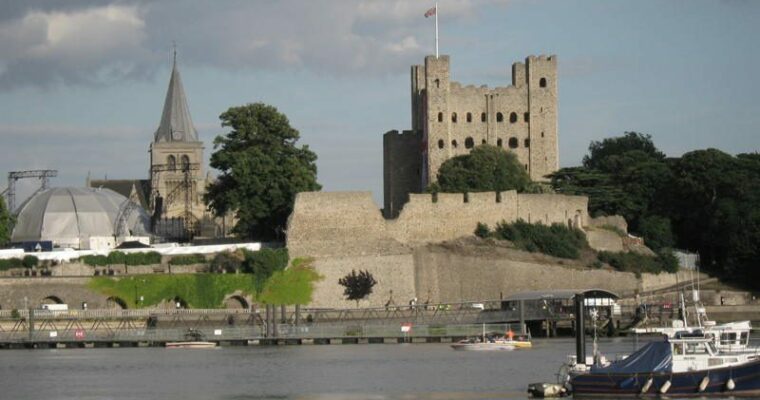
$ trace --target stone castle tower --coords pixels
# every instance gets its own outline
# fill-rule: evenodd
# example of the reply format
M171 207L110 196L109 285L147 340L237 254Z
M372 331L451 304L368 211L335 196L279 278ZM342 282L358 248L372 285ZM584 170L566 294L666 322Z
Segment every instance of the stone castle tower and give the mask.
M150 157L150 179L151 183L150 208L157 217L180 219L184 222L184 230L197 231L199 222L206 213L202 198L206 180L203 171L203 144L199 139L191 119L186 97L177 66L175 53L174 62L160 123L149 149Z
M512 64L512 86L494 88L466 86L450 80L449 56L438 56L426 56L424 65L411 66L411 100L412 130L403 132L391 131L385 134L383 139L384 163L384 215L388 218L395 218L409 198L409 193L419 193L436 180L438 169L449 158L467 153L475 146L486 143L503 148L515 154L533 180L539 181L558 169L557 94L557 56L530 56L522 63Z

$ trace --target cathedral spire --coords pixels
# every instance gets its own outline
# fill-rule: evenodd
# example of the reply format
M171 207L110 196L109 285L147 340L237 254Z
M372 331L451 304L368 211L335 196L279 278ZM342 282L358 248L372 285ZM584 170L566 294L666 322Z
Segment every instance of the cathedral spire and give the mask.
M176 43L174 47L172 72L166 96L161 120L159 126L154 135L154 142L198 142L198 136L191 119L183 86L177 66L176 57Z

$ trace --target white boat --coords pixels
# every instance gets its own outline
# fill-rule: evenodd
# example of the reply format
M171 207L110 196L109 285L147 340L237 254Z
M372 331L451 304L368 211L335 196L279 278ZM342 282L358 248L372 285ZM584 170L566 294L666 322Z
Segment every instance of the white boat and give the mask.
M515 339L514 334L510 331L503 337L488 337L485 333L485 327L484 325L482 337L466 339L450 345L454 350L482 351L509 351L517 349L533 347L529 335L524 337L520 336Z
M165 345L166 348L212 348L217 346L216 342L200 341L184 341L180 342L167 342Z

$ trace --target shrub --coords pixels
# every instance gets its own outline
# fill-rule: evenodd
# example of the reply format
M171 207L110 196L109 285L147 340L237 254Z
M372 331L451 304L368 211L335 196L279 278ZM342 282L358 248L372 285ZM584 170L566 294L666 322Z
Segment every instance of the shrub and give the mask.
M219 273L223 272L232 273L237 272L241 267L242 262L244 258L242 254L235 252L222 252L215 255L210 264L210 272L214 272Z
M90 266L104 266L108 265L108 257L101 255L87 255L80 257L80 261Z
M118 251L112 251L107 257L107 263L111 265L121 264L125 264L126 262L126 254L122 252Z
M0 259L0 271L4 271L13 268L19 268L23 267L23 264L21 259L17 258L13 258L9 259Z
M265 283L274 272L282 270L287 266L289 259L287 248L275 249L270 249L266 248L255 252L245 251L245 259L242 266L243 272L254 274L257 288L257 293L260 293L263 288Z
M559 224L548 226L541 224L531 224L520 219L511 224L504 222L497 224L494 235L498 238L512 241L519 248L531 252L539 252L561 258L578 259L580 255L580 250L587 247L586 237L582 231Z
M145 252L143 253L130 253L125 255L125 264L129 266L148 265L161 263L161 254L157 252Z
M676 272L678 269L678 262L676 257L668 249L655 256L650 256L632 252L598 252L598 260L608 264L619 271L632 272L638 276L642 273L653 273L658 274L662 272Z
M24 267L30 269L36 267L39 263L39 259L35 256L31 255L27 255L22 259L22 263Z
M474 234L479 237L482 238L487 238L491 236L491 232L489 227L485 224L479 222L475 230Z
M171 265L190 265L197 264L206 263L206 257L202 254L191 254L189 255L183 255L175 256L170 259L168 263Z

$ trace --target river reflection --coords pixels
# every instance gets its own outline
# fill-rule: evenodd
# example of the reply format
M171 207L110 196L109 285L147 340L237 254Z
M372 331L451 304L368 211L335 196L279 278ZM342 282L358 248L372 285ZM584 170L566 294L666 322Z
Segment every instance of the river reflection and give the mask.
M528 382L555 381L557 371L567 355L575 352L573 339L534 340L534 349L506 352L458 352L443 344L314 345L271 347L231 347L211 349L168 349L152 348L29 350L0 350L0 399L179 399L184 400L207 399L242 400L287 399L311 400L334 399L401 399L405 400L494 399L525 399ZM602 340L599 347L608 355L631 352L636 344L630 339Z

